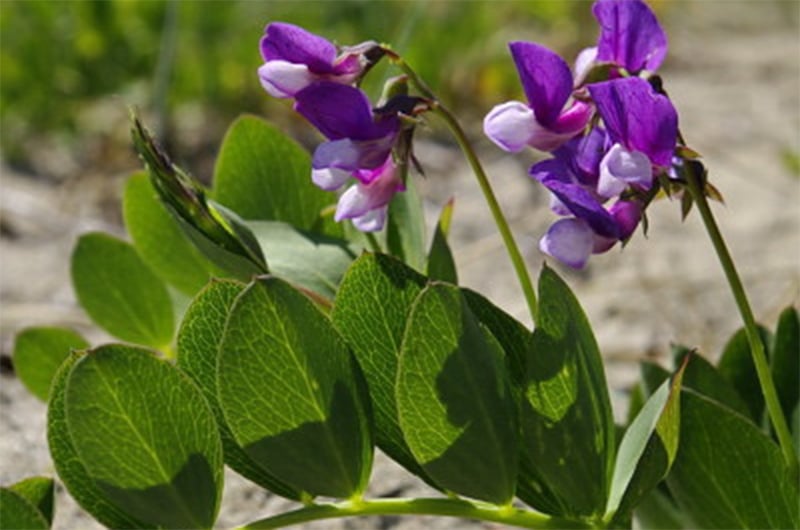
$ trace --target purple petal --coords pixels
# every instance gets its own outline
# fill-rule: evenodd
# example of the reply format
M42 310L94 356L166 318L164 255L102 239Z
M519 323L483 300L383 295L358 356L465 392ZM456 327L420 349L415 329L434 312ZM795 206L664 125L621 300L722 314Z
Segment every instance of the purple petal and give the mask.
M677 139L678 118L675 108L666 96L655 93L649 83L641 78L633 77L604 82L590 85L589 90L611 138L614 143L620 143L630 151L639 151L647 155L654 164L661 166L670 166Z
M587 223L579 219L569 218L557 221L551 225L547 232L540 240L539 247L541 251L557 259L568 266L579 269L585 266L592 252L594 245L594 233Z
M268 24L261 42L261 52L265 61L282 60L293 63L307 65L312 72L324 74L332 72L332 66L337 54L335 46L326 39L311 33L300 27L290 24L278 22Z
M363 169L370 170L380 167L385 163L394 143L394 137L390 135L379 139L367 141L355 141L345 138L322 143L315 149L312 160L312 166L315 170L326 168L335 168L352 172L356 172Z
M395 193L403 189L403 183L397 174L396 167L390 157L377 173L371 182L367 183L359 182L347 190L340 198L334 218L338 221L360 217L371 210L384 207L390 202Z
M650 8L640 0L598 0L593 7L593 12L601 28L598 44L597 60L605 62L612 62L634 74L644 69L654 73L664 60L667 52L667 37Z
M558 118L572 92L573 86L573 79L568 65L561 57L545 47L534 43L524 42L511 42L509 47L527 98L536 116L537 121L545 127L550 128Z
M619 227L620 234L619 239L624 241L632 235L642 218L642 207L638 202L632 201L619 201L610 208L610 214L613 216Z
M600 163L600 173L597 185L597 193L604 197L609 198L620 194L630 185L637 185L649 190L652 182L652 166L648 156L638 151L628 151L619 144L614 144Z
M567 165L576 178L578 182L590 187L595 187L598 179L600 163L606 151L607 136L606 131L598 127L593 127L587 134L575 137L554 152L553 155Z

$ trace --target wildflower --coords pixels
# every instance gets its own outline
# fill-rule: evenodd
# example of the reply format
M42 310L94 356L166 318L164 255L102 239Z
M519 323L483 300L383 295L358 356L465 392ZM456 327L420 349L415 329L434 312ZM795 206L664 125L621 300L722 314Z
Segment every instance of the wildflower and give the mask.
M528 101L528 105L515 101L508 102L495 106L484 119L484 132L494 142L505 151L516 152L527 146L550 152L577 134L585 127L591 116L592 109L589 104L581 101L573 101L568 104L573 91L573 76L567 63L552 51L538 44L525 42L511 42L509 47Z
M265 63L258 69L260 81L267 92L276 97L283 98L294 97L298 92L316 81L324 80L351 85L361 76L368 65L365 55L367 49L363 46L345 49L339 56L335 46L330 42L295 25L279 22L268 24L260 46Z
M377 231L383 227L388 204L396 192L403 191L405 187L393 157L392 152L401 129L401 122L395 113L374 113L366 96L360 89L327 81L320 81L312 84L296 94L295 109L329 139L317 147L312 158L312 180L320 188L331 191L341 188L349 179L354 178L357 182L341 195L335 216L335 220L351 219L356 227L363 231Z
M598 0L593 6L593 13L602 30L598 39L596 61L610 63L625 70L632 75L637 75L643 71L654 73L664 60L667 52L667 37L651 9L641 0Z

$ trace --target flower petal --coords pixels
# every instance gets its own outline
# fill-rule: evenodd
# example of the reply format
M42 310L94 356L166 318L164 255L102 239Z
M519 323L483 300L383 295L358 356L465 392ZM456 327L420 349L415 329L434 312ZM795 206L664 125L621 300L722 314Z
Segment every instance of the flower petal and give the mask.
M664 60L667 52L667 37L650 8L640 0L598 0L593 7L593 13L601 28L597 57L599 61L612 62L634 74L644 70L655 72Z
M576 58L574 69L574 86L580 86L594 65L597 58L598 48L596 47L588 47L581 51Z
M628 239L633 233L641 220L642 216L642 207L638 202L625 200L619 201L612 206L609 211L617 223L620 233L619 239L624 241Z
M380 231L384 226L388 208L389 207L385 206L384 207L373 209L362 215L352 219L353 225L359 230L363 232L371 232Z
M296 94L295 110L302 115L327 137L332 140L345 138L358 139L369 139L375 128L373 120L370 102L364 93L357 88L328 81L319 81L308 86Z
M532 109L522 103L512 101L495 106L485 117L483 123L484 134L502 149L509 152L517 152L526 147L536 131L539 127Z
M281 60L275 60L264 63L258 70L259 78L263 87L270 95L280 98L285 98L294 97L295 94L313 82L315 78L306 65L292 63Z
M592 252L594 245L594 233L587 223L579 219L572 218L558 220L551 225L547 232L540 240L539 247L541 251L557 259L568 266L579 269L585 266Z
M589 90L611 138L614 143L620 143L630 151L640 151L649 157L653 164L666 167L670 165L677 139L678 119L676 110L668 98L655 92L647 81L637 77L633 77L593 84L589 86Z
M349 179L351 175L348 171L333 167L324 167L326 168L312 169L312 175L311 173L312 182L320 188L327 191L332 191L341 187Z
M378 174L368 183L359 182L345 191L340 198L334 218L338 221L345 219L352 219L363 215L370 211L388 204L396 192L403 189L403 182L398 178L394 162L389 157Z
M569 67L565 61L555 53L543 46L534 43L524 42L511 42L509 47L527 98L534 111L537 121L546 128L551 128L558 118L572 92L573 86L573 79Z
M336 48L331 42L317 35L313 34L298 26L280 22L267 24L264 36L261 41L261 52L265 61L281 60L297 64L305 64L312 72L323 74L331 72L333 63L336 57Z
M619 144L614 144L601 161L599 178L597 185L597 193L602 196L608 198L618 195L630 185L637 185L649 189L652 183L652 166L650 160L645 154L638 151L629 151Z

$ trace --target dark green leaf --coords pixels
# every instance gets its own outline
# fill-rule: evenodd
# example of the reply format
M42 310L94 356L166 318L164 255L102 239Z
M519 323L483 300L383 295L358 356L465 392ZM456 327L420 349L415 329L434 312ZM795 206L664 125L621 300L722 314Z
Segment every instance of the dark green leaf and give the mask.
M399 426L395 390L398 359L407 319L414 301L425 285L426 279L421 275L395 258L381 254L365 253L354 262L347 272L337 293L331 318L335 326L352 349L362 368L368 384L374 414L377 445L388 455L414 474L429 480L410 452Z
M146 173L140 172L130 177L126 186L123 203L123 214L126 227L142 260L163 280L188 295L192 295L201 289L211 277L212 265L187 238L175 219L161 202Z
M21 496L33 505L45 518L49 526L52 525L54 509L54 483L53 479L46 477L33 477L23 480L12 485L9 489Z
M199 293L187 310L177 336L177 366L189 375L203 392L215 414L223 446L225 462L236 471L256 483L280 495L296 500L300 500L300 493L277 479L267 472L255 462L237 445L226 423L217 399L217 365L220 344L222 339L228 314L235 299L246 285L230 280L214 280Z
M154 528L153 524L147 524L133 517L109 502L97 484L92 478L78 455L68 430L65 409L65 394L67 379L74 365L82 354L72 353L65 361L54 377L48 405L47 437L50 453L59 477L71 495L79 505L103 525L112 528Z
M721 375L732 384L749 408L751 417L759 424L764 412L765 403L756 371L752 358L746 332L743 327L731 337L725 347L718 364L718 369ZM770 332L765 328L759 325L759 332L765 354L769 353L767 349L771 341Z
M670 377L670 372L659 365L655 363L647 361L640 362L641 383L641 387L643 391L643 397L646 399L659 388L664 381ZM687 354L690 350L684 348L684 350Z
M800 523L797 485L788 479L779 447L755 425L744 417L695 392L687 390L682 393L680 446L668 482L670 490L682 508L693 520L696 528L797 528Z
M257 117L245 115L237 119L231 126L226 134L215 166L213 197L220 203L235 211L246 220L282 221L303 230L311 230L319 220L321 211L336 201L335 195L317 188L311 181L311 160L307 151L275 127ZM341 235L341 229L325 231L332 235Z
M174 326L172 304L165 285L144 263L130 244L106 234L95 232L81 236L72 254L71 273L73 285L78 299L93 321L111 334L123 340L159 348L167 346L171 340Z
M782 409L788 422L791 423L792 412L800 407L800 318L796 309L790 306L781 313L773 340L771 370Z
M44 515L30 502L21 495L8 488L0 488L0 530L47 530L49 526L48 522Z
M247 223L258 240L269 263L271 273L292 283L298 287L302 287L329 299L332 299L345 272L355 258L355 254L346 241L326 236L305 232L282 222L256 221Z
M426 258L425 245L425 227L421 201L412 178L406 180L406 191L396 195L389 205L386 234L389 253L398 258L419 272L424 270Z
M504 365L502 347L488 330L474 317L458 287L435 283L423 289L413 306L401 348L397 379L397 403L401 428L411 451L430 477L443 488L460 494L498 504L508 503L514 493L518 463L518 438L515 405Z
M685 514L683 514L672 499L659 488L650 492L636 507L634 514L637 523L637 527L644 530L680 530L686 528L692 528Z
M551 491L559 506L542 506L561 515L600 515L604 512L614 459L615 429L601 358L590 326L578 302L566 284L550 269L545 266L539 280L539 321L533 335L526 362L526 380L522 411L523 453L534 466L545 491Z
M210 528L215 521L222 490L222 450L213 414L197 387L184 375L169 363L158 359L147 350L123 345L107 345L92 350L75 364L68 377L64 404L69 434L76 451L89 476L109 502L135 517L153 525L169 528Z
M250 457L276 477L311 496L322 495L346 499L362 491L366 485L372 461L372 440L368 396L360 371L350 351L328 320L308 299L286 283L273 277L264 277L252 282L238 297L231 308L220 350L218 373L219 400L231 432Z
M13 353L13 359L15 372L29 391L42 400L47 401L52 380L59 367L68 356L72 349L83 349L89 347L85 339L71 329L51 327L37 327L25 329L17 335Z
M430 279L446 281L454 284L458 283L456 267L454 259L447 239L447 235L453 211L453 200L451 199L443 208L436 228L428 255L427 262L427 274Z

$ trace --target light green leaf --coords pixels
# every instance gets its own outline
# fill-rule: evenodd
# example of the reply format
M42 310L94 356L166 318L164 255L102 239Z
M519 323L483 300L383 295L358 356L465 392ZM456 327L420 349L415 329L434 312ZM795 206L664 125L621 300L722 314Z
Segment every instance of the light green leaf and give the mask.
M84 338L70 329L53 327L37 327L25 329L16 336L13 354L13 360L15 372L29 391L43 401L47 400L52 380L59 367L68 356L72 349L82 349L90 347Z
M274 277L263 277L254 281L238 296L230 311L218 361L218 385L219 401L229 427L239 445L243 447L249 456L276 477L310 496L323 495L340 498L348 498L363 491L367 482L372 460L372 439L367 389L357 364L348 348L325 316L313 306L310 300L286 283Z
M259 242L269 264L271 273L292 283L298 287L304 288L330 299L334 297L339 284L345 272L356 256L346 241L330 237L302 231L285 223L265 221L253 221L248 224Z
M183 374L167 362L158 359L147 350L123 345L107 345L92 350L75 364L68 377L64 406L69 434L75 449L90 478L109 502L135 517L155 526L170 528L210 528L215 521L222 490L222 449L213 414L198 388Z
M454 284L458 283L457 271L454 259L447 238L449 227L453 212L453 198L443 208L433 238L427 259L427 274L430 279L446 281Z
M30 502L18 493L8 488L2 487L0 490L0 530L47 530L49 526L48 522L44 515Z
M403 437L398 421L395 391L398 358L408 315L414 301L425 285L426 278L395 258L381 254L365 253L354 262L345 275L337 294L331 316L334 325L353 351L363 371L368 384L375 421L376 443L385 453L411 472L431 482L414 459Z
M123 214L126 227L142 260L163 280L187 295L192 295L201 289L208 281L214 268L210 263L187 238L175 219L161 202L146 173L140 172L131 175L125 188L123 203Z
M521 411L524 455L535 467L534 472L541 480L544 492L550 490L558 506L546 506L556 514L576 516L602 515L605 509L615 450L615 428L601 358L590 326L577 300L564 282L551 269L544 267L539 280L539 323L534 332L526 361L526 386Z
M76 362L83 354L73 353L65 361L54 378L48 404L47 435L50 453L59 477L71 495L79 505L103 525L110 528L154 528L154 525L145 523L133 517L110 502L100 490L98 485L92 478L78 455L67 427L65 404L65 394L67 379Z
M319 224L321 211L337 201L335 195L317 188L311 181L311 158L306 150L274 126L255 116L246 115L238 118L231 126L225 136L215 167L213 197L220 203L235 211L246 220L282 221L303 230L312 230ZM331 235L341 235L341 229L331 223L324 231Z
M474 317L458 287L433 282L420 293L411 311L401 349L397 378L397 401L400 425L410 449L427 474L445 490L498 504L508 503L514 494L518 462L518 441L516 411L509 381L503 363L504 354L501 346L488 330Z
M54 483L53 479L46 477L30 477L12 485L9 489L21 496L33 505L46 519L48 526L52 524L54 512Z
M130 244L104 233L87 233L80 237L72 255L71 271L72 281L78 300L95 323L113 335L123 340L159 348L168 345L172 337L174 322L172 303L165 285L144 263Z
M300 493L271 475L248 456L236 443L226 423L217 399L217 365L219 351L229 311L236 298L244 288L244 284L231 280L213 280L195 298L187 310L177 336L177 364L198 386L202 390L214 413L221 436L225 461L234 470L256 483L280 495L296 500L300 500Z
M672 470L667 480L669 488L682 508L692 519L696 528L797 528L800 522L797 484L790 481L786 473L780 448L753 423L739 414L693 391L686 390L682 393L680 445Z
M787 420L791 424L792 411L800 408L800 317L796 309L790 306L785 309L780 315L773 341L771 370L782 409Z
M406 191L395 195L389 206L386 233L388 250L391 254L418 271L424 270L426 260L425 243L425 224L421 201L417 192L413 179L408 178L406 182Z

